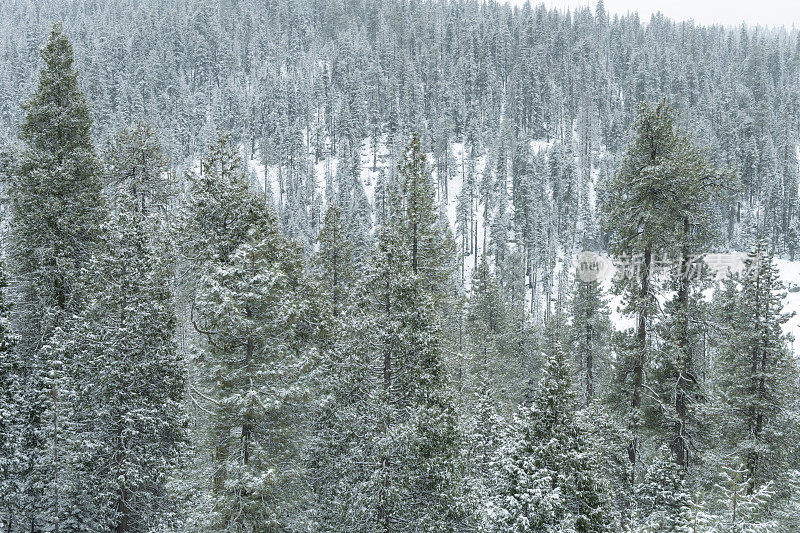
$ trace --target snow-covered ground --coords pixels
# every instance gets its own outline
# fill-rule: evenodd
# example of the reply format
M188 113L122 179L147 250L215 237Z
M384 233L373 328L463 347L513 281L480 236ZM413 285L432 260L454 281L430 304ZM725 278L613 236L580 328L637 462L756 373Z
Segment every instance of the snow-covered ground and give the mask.
M792 341L793 348L795 343L800 341L800 261L776 260L781 279L788 290L785 300L785 305L784 312L795 313L784 326L784 331L797 339Z
M784 302L784 312L795 314L783 325L784 332L795 338L800 342L800 261L791 261L777 258L776 262L782 282L787 290ZM603 279L603 286L609 297L609 304L611 311L611 321L619 331L634 327L634 321L631 317L623 315L620 310L622 300L620 296L613 295L611 289L611 280L615 271L613 264L610 271ZM715 279L720 280L725 276L728 269L741 271L744 265L743 261L746 254L739 252L725 254L710 254L709 263L715 265L716 275ZM707 300L711 298L716 287L713 287L705 291L704 295ZM793 338L792 347L795 343Z
M380 140L376 149L368 139L363 142L361 156L361 182L370 204L374 205L375 186L381 173L388 174L392 170L390 166L397 163L390 160L384 138ZM800 261L791 261L779 259L777 263L781 277L788 290L785 300L785 312L796 313L784 326L784 331L800 340ZM468 171L464 166L466 157L464 143L451 144L451 154L453 158L454 171L447 185L448 190L446 205L443 206L451 227L455 231L457 206L463 183L462 176ZM279 201L279 169L273 166L265 167L259 157L246 158L248 175L256 181L260 189L264 190L265 180L274 201ZM336 174L339 162L336 156L323 157L314 162L313 154L309 153L310 164L314 171L317 192L324 201L328 179ZM621 297L612 295L610 283L615 271L613 264L603 278L603 285L609 298L612 320L618 330L634 327L633 319L620 313ZM706 261L716 273L717 279L721 279L729 269L741 268L745 254L741 253L709 254ZM486 229L484 222L484 208L480 205L474 214L478 232L476 249L468 256L464 257L464 273L465 283L469 284L476 254L483 254L484 233ZM478 180L486 168L486 155L482 154L476 158L474 172ZM533 140L530 147L535 152L552 148L553 141ZM594 187L598 169L593 167L589 187L590 198L594 201ZM430 165L434 180L438 183L435 166ZM706 297L710 299L713 293L713 288L706 291ZM557 261L557 269L563 265L563 257ZM428 154L429 161L433 161L433 154Z

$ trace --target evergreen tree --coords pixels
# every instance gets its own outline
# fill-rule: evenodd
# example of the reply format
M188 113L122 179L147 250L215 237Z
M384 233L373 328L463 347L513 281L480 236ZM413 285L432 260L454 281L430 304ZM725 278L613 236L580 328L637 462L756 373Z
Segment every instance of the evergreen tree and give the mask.
M726 289L721 295L723 337L720 353L719 399L723 425L723 437L729 451L743 463L749 483L748 494L752 494L765 483L778 479L788 466L786 451L782 444L787 436L796 434L797 428L792 409L797 370L786 344L786 337L781 328L790 316L782 311L784 292L773 258L765 241L758 240L745 261L745 271L740 277L728 279Z
M508 335L507 312L499 286L483 256L473 276L466 320L469 357L469 363L466 389L470 397L465 403L466 411L463 423L467 428L465 437L475 489L483 498L492 476L492 461L499 445L503 423L502 414L516 399L512 391L513 374L509 371L502 347Z
M202 279L196 302L195 326L208 340L197 353L196 362L202 370L206 386L203 395L212 405L213 475L212 486L214 507L209 519L212 527L227 531L277 531L292 527L292 521L300 518L292 511L300 505L305 496L301 482L299 447L303 428L297 419L308 392L303 378L307 368L316 359L308 350L308 341L313 331L309 296L306 292L300 251L297 246L279 235L275 218L267 214L267 224L250 229L246 240L236 248L224 262L218 261Z
M312 515L313 524L322 529L333 531L342 524L342 513L347 507L346 501L339 499L342 480L347 479L353 465L349 464L350 448L361 444L361 415L359 409L368 390L365 385L365 362L347 349L347 325L354 310L352 306L356 281L353 268L350 242L345 235L338 205L332 203L326 212L324 224L318 240L320 249L312 262L312 270L321 302L319 341L320 359L314 374L315 388L319 399L311 413L312 436L307 460L309 481L314 492Z
M486 511L487 527L493 531L535 532L564 531L589 532L613 531L613 523L609 505L608 489L596 475L598 458L588 455L586 438L574 415L575 403L569 376L569 366L565 355L559 346L548 353L542 378L531 405L520 407L499 458L500 484Z
M430 247L435 238L432 191L411 185L402 192L402 206L383 227L355 292L355 304L345 316L338 350L332 350L335 367L345 371L332 398L336 412L328 446L333 457L326 460L329 465L335 462L335 470L325 469L328 474L318 488L320 528L333 531L455 531L466 518L459 474L460 438L455 410L447 386L442 333L434 296L433 280L442 275L441 264L434 260L443 250ZM415 246L413 234L415 226L418 240Z
M207 156L201 161L199 173L187 172L188 192L176 232L176 241L181 247L185 261L184 266L188 273L188 283L194 285L211 262L224 263L236 247L247 240L249 229L271 224L271 219L267 210L250 188L242 167L242 161L229 136L222 135L209 147Z
M625 154L619 172L606 183L602 201L605 228L610 235L609 251L627 265L615 281L615 291L623 296L624 311L636 319L635 335L620 366L623 377L623 393L629 397L629 425L633 434L629 458L634 466L640 452L645 373L654 363L652 329L657 307L656 295L660 292L655 275L656 262L678 258L676 282L677 295L673 311L676 354L665 362L676 379L676 389L668 394L674 401L674 422L670 438L677 463L685 468L688 463L690 403L696 393L697 379L694 373L694 347L690 322L692 310L690 265L710 237L707 204L719 188L719 178L703 153L694 147L687 136L677 128L674 111L663 101L654 109L642 103L634 129L634 137Z
M417 529L423 531L455 531L463 513L458 472L458 454L460 447L456 414L446 386L446 374L442 350L443 340L433 298L427 288L429 281L411 270L412 256L404 246L404 238L392 236L392 228L386 228L365 278L365 307L375 309L376 315L361 326L360 342L375 347L370 352L373 364L377 363L382 380L370 391L374 405L371 410L377 417L376 470L372 477L379 482L374 493L377 525L380 531Z
M570 310L571 321L570 328L570 343L580 378L579 388L585 405L589 405L595 398L602 397L602 392L597 390L598 384L606 382L603 375L604 370L608 367L607 360L612 330L608 308L599 280L583 281L576 278L573 287Z
M17 339L10 327L9 320L10 304L7 298L7 284L4 270L0 268L0 528L6 531L16 531L21 524L22 511L19 491L17 489L24 464L24 457L21 446L22 428L19 412L22 406L23 396L21 365L15 350Z
M24 491L23 514L28 529L35 531L45 527L57 528L60 514L60 439L58 424L59 401L55 382L49 380L53 364L49 344L53 333L65 325L65 320L81 309L81 273L98 241L105 212L100 177L100 167L91 138L92 121L85 96L78 87L77 75L73 68L73 53L71 43L62 32L60 24L56 24L41 54L44 62L36 92L24 105L26 116L20 127L20 136L26 145L12 174L9 191L12 217L11 265L19 282L20 304L15 307L14 323L18 324L21 340L17 346L25 365L22 372L26 394L21 403L20 416L25 424L23 445L27 463L20 488Z
M167 169L167 161L162 146L152 127L140 121L134 128L121 130L107 144L104 151L104 158L106 162L109 192L112 197L122 190L136 201L136 211L147 217L154 211L162 213L168 209L174 192Z
M395 214L395 223L399 225L398 234L409 251L411 271L419 276L436 293L446 293L445 288L453 273L454 243L452 237L440 217L435 197L435 187L427 166L426 156L421 147L419 135L414 133L399 168L399 178L401 185L401 192Z
M185 370L175 342L176 321L171 284L172 266L164 247L156 237L157 219L143 216L141 199L123 192L117 197L115 213L107 226L105 245L86 266L87 291L91 294L85 306L54 339L52 349L65 368L62 383L74 384L74 389L65 391L64 423L69 432L64 438L65 457L70 464L69 477L64 480L62 528L69 531L149 531L172 509L165 482L179 459L185 437L184 391Z
M320 285L320 289L329 301L333 315L337 316L346 307L355 277L353 254L353 247L346 235L340 207L336 203L329 205L325 215L323 225L317 240L319 248L313 262L313 269Z
M680 467L671 460L666 450L662 449L650 465L642 481L636 488L637 510L636 531L647 532L653 532L664 531L673 533L688 533L693 532L692 523L692 501L683 478L684 474Z
M720 513L714 526L714 531L735 533L744 532L778 531L778 524L768 518L769 506L775 495L770 483L766 483L755 492L751 492L752 480L747 477L747 469L740 462L736 467L724 466L719 473L719 480L714 486L716 504L720 507Z

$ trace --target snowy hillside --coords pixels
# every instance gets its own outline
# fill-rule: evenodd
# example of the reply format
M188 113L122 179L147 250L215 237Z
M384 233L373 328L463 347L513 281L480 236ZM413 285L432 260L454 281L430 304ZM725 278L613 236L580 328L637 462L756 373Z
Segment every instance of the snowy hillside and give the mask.
M362 143L360 170L361 183L370 204L374 205L375 186L381 174L387 176L393 171L386 143L379 143L376 149L368 139ZM776 259L782 281L788 290L785 300L785 312L795 314L783 327L784 331L796 338L800 338L800 261ZM455 233L458 199L463 183L465 156L463 143L453 143L450 148L455 168L447 185L448 193L444 209L452 229ZM274 166L265 169L257 155L247 159L248 173L257 179L259 190L264 190L265 180L274 202L278 201L275 191L279 190L279 169ZM324 157L309 166L313 168L317 194L324 200L328 179L337 175L339 162L337 157ZM476 262L475 254L483 254L484 232L488 231L485 222L485 211L480 205L474 214L478 235L475 251L463 257L465 276L465 288L469 288L472 270ZM612 322L619 331L634 327L634 321L620 312L621 297L612 295L610 278L615 274L613 265L603 278L603 286L609 298ZM745 252L731 253L713 253L709 259L717 280L725 276L728 270L741 271ZM552 141L536 140L531 142L531 150L535 153L552 148L556 144ZM475 174L479 176L486 171L486 154L478 156L474 169ZM590 186L590 202L595 202L594 189L598 174L596 168L592 168ZM556 260L555 276L560 271L564 262L563 257ZM429 164L434 181L438 182L436 168ZM714 289L708 289L705 298L710 299ZM433 158L433 153L427 153L429 163ZM508 208L513 211L513 203L509 200ZM313 153L309 152L309 161L313 161ZM531 306L529 294L527 307ZM577 257L570 260L573 265Z

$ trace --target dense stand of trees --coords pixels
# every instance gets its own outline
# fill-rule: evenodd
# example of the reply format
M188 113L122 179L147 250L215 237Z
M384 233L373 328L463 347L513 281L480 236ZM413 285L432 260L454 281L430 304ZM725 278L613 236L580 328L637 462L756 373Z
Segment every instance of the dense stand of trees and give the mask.
M797 32L696 27L656 17L644 28L635 16L610 19L601 5L568 15L539 8L461 3L281 3L143 2L131 7L111 2L9 5L0 24L6 31L0 75L5 221L0 301L0 523L3 531L454 531L786 531L798 527L800 482L798 372L783 326L787 320L775 256L794 258L797 217L797 99L800 47ZM578 250L605 251L623 265L611 287L633 328L615 332L604 284L574 275ZM701 258L708 250L747 249L744 271L715 284ZM51 17L59 17L39 55L33 55Z
M535 218L552 217L560 243L572 239L578 211L586 208L590 169L613 174L642 101L657 102L666 97L718 165L738 171L742 187L714 200L714 209L725 243L743 250L752 239L752 218L766 219L767 236L780 254L795 254L798 236L796 140L800 122L800 35L797 30L707 27L657 16L648 21L609 14L599 2L594 10L582 8L568 14L532 4L513 8L500 3L460 2L332 1L172 0L72 2L4 1L0 36L0 137L13 138L25 116L18 103L34 91L40 62L38 48L54 21L62 21L76 46L76 65L95 118L94 131L100 139L142 120L156 127L166 154L177 169L198 157L222 129L244 148L245 156L281 168L272 194L281 226L310 249L321 227L323 198L338 190L340 205L359 204L360 190L352 179L365 167L360 156L363 142L371 141L369 167L388 159L387 173L395 172L411 132L420 132L441 198L455 196L449 178L462 174L471 185L462 191L466 249L482 244L475 209L492 213L480 219L487 229L495 219L526 211L525 245L527 268L548 271L547 260L530 250L546 231L537 227ZM556 154L571 163L541 168L520 147L536 139L557 140ZM330 176L339 186L319 190L313 166L334 157L340 162ZM537 193L541 182L557 192L556 214ZM496 200L501 179L506 178L513 211ZM449 149L453 143L463 143L467 160L458 165ZM497 223L490 231L504 231Z

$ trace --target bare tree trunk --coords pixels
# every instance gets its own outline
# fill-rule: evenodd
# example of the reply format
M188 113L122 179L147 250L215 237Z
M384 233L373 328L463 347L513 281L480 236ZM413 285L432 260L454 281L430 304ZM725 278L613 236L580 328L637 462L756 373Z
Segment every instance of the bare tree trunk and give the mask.
M628 448L629 460L631 464L631 481L635 482L635 470L638 457L639 437L638 433L640 421L644 366L647 347L647 328L648 312L647 301L650 291L650 278L652 259L652 248L648 245L644 252L644 260L643 269L641 273L640 306L638 313L636 333L637 345L637 351L633 367L633 384L631 404L632 408L631 419L629 423L629 428L632 433L632 438Z
M390 489L390 480L388 471L390 464L390 457L385 453L381 458L380 462L381 466L381 486L379 496L378 521L382 526L384 533L389 533L391 530L391 523L388 508L388 504L387 500ZM391 388L392 383L391 348L388 344L385 348L383 362L383 384L386 402L387 402L384 432L388 432L391 421L389 417ZM386 303L385 310L388 319L391 315L390 280L387 274L385 286L386 290Z
M689 307L690 261L688 245L684 243L680 267L678 291L677 297L679 308L678 357L678 374L676 382L675 400L676 418L674 425L673 450L677 465L684 470L688 468L688 460L687 427L688 409L687 390L691 385L691 347L689 339ZM689 220L685 217L683 223L683 231L684 239L689 239Z

